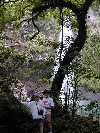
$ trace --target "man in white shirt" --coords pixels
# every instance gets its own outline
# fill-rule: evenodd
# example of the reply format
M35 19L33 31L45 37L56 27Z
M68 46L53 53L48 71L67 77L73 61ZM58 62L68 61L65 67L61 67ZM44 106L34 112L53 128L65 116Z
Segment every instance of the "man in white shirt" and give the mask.
M43 119L44 111L44 107L40 104L39 99L39 95L38 94L34 94L32 97L30 102L24 103L30 110L34 121L38 123L40 126L40 133L43 133Z
M43 102L43 106L45 109L45 117L47 121L49 130L49 133L52 133L52 124L51 115L51 111L54 107L54 103L52 97L51 99L50 95L49 91L50 92L49 90L46 90L43 92L44 96L42 102Z

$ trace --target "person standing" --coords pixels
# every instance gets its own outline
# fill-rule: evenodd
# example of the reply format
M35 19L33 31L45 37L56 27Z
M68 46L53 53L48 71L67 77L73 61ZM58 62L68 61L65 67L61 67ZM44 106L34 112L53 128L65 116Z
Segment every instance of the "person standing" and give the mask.
M31 98L31 101L24 104L30 109L30 110L34 121L37 126L37 128L39 124L39 128L40 132L38 133L43 133L43 119L44 111L44 107L40 104L39 99L39 95L38 94L34 94Z
M45 109L45 118L47 122L49 130L49 133L52 133L52 122L51 115L51 111L54 107L54 103L52 98L50 96L50 91L49 90L45 90L43 93L44 96L42 101L43 105L43 106Z

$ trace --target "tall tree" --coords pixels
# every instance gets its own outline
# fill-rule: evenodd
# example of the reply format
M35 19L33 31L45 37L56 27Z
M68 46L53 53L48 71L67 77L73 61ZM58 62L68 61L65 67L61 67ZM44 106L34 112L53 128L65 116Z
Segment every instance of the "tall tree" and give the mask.
M57 97L60 91L63 81L64 78L70 64L70 63L81 50L83 48L86 38L86 22L85 20L87 13L88 10L93 1L94 0L86 0L84 4L80 7L78 7L71 2L69 1L66 2L62 0L63 1L61 1L57 0L59 1L53 1L47 2L47 3L42 5L37 8L33 9L32 15L33 15L38 12L39 13L45 11L50 8L57 8L55 7L62 8L69 8L76 14L77 18L77 19L79 26L78 34L73 44L72 43L66 52L65 56L63 60L62 62L61 60L60 66L56 75L55 76L54 80L53 81L51 89L53 93L52 93L54 97ZM33 18L33 23L34 21L34 16ZM66 72L65 70L66 67Z

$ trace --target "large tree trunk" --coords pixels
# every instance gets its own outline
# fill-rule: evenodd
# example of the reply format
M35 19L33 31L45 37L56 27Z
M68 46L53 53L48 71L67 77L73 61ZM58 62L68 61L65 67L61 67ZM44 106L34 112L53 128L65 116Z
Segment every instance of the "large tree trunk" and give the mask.
M86 38L86 21L85 21L87 13L88 10L93 1L94 0L87 0L83 6L83 7L79 9L77 8L76 10L74 6L71 6L72 11L73 10L77 17L77 19L79 26L78 36L77 37L73 44L71 44L69 48L66 52L65 56L62 62L61 63L57 73L55 76L54 80L53 81L51 89L53 97L57 97L59 95L62 85L65 75L66 74L68 74L68 68L70 64L75 57L76 56L77 56L79 52L80 52L84 45Z

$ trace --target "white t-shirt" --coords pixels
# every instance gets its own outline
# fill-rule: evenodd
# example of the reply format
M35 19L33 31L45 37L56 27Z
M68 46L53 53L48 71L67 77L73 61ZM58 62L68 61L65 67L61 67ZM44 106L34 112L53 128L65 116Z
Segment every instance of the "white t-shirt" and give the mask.
M26 102L24 103L30 110L32 114L33 119L42 119L43 117L43 116L38 114L38 110L44 110L43 106L38 102L34 101L30 101L32 102Z

